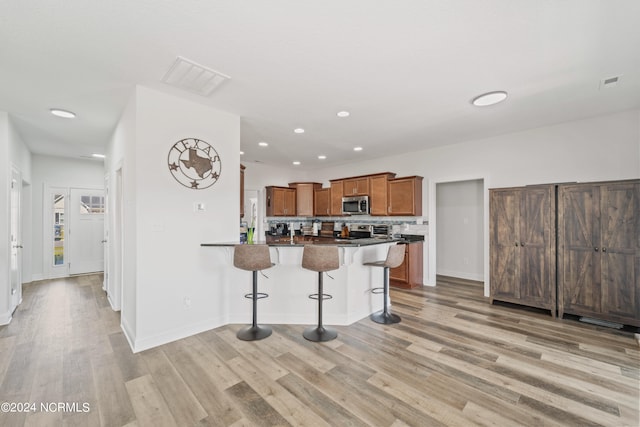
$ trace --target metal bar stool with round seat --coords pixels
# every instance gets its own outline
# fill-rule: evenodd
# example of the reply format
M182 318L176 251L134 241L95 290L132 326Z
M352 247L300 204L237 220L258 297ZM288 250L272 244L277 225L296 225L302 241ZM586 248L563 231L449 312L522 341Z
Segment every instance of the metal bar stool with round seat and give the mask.
M253 310L252 325L241 329L237 333L237 338L241 340L250 341L264 339L272 334L272 329L267 326L259 326L257 323L257 300L268 297L268 294L257 292L257 272L269 268L275 265L271 261L269 247L266 245L243 244L235 246L233 260L234 266L240 269L253 272L253 282L252 293L246 294L244 298L253 299Z
M377 312L370 315L370 319L376 323L387 324L399 323L401 319L398 315L390 313L388 308L389 302L389 269L397 267L401 265L404 259L405 253L405 245L398 244L389 247L386 259L382 261L368 262L362 264L368 266L383 267L384 269L383 288L373 288L371 292L377 294L382 293L384 297L383 302L384 306L383 310Z
M337 331L325 328L323 324L323 300L332 298L333 296L323 293L323 273L329 271L339 269L339 254L337 246L321 245L305 245L303 250L302 267L306 269L318 272L318 293L309 295L309 299L318 299L318 326L307 328L303 333L304 338L310 341L319 342L331 341L337 337Z

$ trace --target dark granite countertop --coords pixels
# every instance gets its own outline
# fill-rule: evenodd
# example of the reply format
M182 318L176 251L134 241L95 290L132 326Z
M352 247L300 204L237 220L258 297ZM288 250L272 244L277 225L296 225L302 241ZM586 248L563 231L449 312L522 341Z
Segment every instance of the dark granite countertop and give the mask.
M344 239L340 238L307 236L304 240L296 238L292 244L290 238L283 236L284 237L270 239L267 241L257 241L256 244L266 244L275 247L302 247L305 245L334 245L344 247L357 247L374 245L387 243L404 242L404 240L399 238L373 238L351 239ZM223 242L221 243L202 243L201 246L206 247L226 247L238 245L241 242Z
M388 238L366 238L350 239L319 236L295 236L292 244L290 237L284 236L269 236L268 240L256 241L255 244L266 244L273 247L302 247L305 245L334 245L342 247L355 247L368 246L387 243L396 243L410 244L420 242L424 240L415 240L402 237L396 238L392 237ZM237 240L236 242L202 243L201 246L206 247L229 247L241 244Z

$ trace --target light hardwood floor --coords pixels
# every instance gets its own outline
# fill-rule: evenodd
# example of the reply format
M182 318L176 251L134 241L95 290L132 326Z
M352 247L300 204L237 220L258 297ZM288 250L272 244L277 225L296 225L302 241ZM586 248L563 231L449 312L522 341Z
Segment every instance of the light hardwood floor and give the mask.
M24 287L24 299L10 325L0 327L0 402L37 404L36 412L0 412L0 426L121 426L228 425L387 426L491 425L504 426L639 426L639 349L632 333L603 328L570 320L554 320L547 314L487 304L479 284L441 278L437 288L392 291L393 311L402 316L402 323L385 327L364 319L348 327L337 327L338 339L322 344L308 342L300 335L304 327L275 325L273 336L258 342L243 342L234 338L239 325L230 325L133 355L119 327L119 314L111 311L101 287L101 275L35 282ZM41 411L40 403L68 403L70 411Z

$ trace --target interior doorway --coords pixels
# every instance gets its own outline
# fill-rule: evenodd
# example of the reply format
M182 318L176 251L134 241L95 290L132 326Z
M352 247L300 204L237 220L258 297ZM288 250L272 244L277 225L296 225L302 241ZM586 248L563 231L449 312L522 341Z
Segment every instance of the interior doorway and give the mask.
M477 221L481 224L482 232L482 273L484 285L484 295L489 296L489 189L490 181L487 176L465 176L461 177L452 177L445 179L434 179L429 182L428 201L428 212L429 218L428 227L429 231L428 252L428 278L427 285L436 286L436 275L439 255L437 248L439 239L447 239L446 232L441 230L440 233L445 233L445 236L440 236L438 232L438 225L439 221L437 195L439 186L459 182L475 181L482 184L482 200L480 204L482 207L482 218ZM441 211L439 216L446 217L446 214ZM462 217L462 222L464 226L464 217ZM470 216L466 218L471 222ZM460 246L465 243L459 242ZM464 256L462 262L464 266ZM471 263L471 257L468 262ZM455 244L455 237L453 243Z
M484 281L484 235L483 231L484 219L484 183L482 179L440 183L436 185L436 247L437 254L436 274L477 281Z

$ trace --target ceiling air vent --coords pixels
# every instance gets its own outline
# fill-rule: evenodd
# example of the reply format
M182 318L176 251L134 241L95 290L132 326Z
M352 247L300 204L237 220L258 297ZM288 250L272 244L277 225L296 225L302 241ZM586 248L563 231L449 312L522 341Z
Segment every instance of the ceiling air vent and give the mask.
M204 96L210 96L215 89L221 84L231 77L201 65L182 57L178 56L171 67L164 76L161 81L172 86Z
M621 78L623 76L615 76L607 78L601 80L600 83L600 89L608 88L612 88L616 86Z

